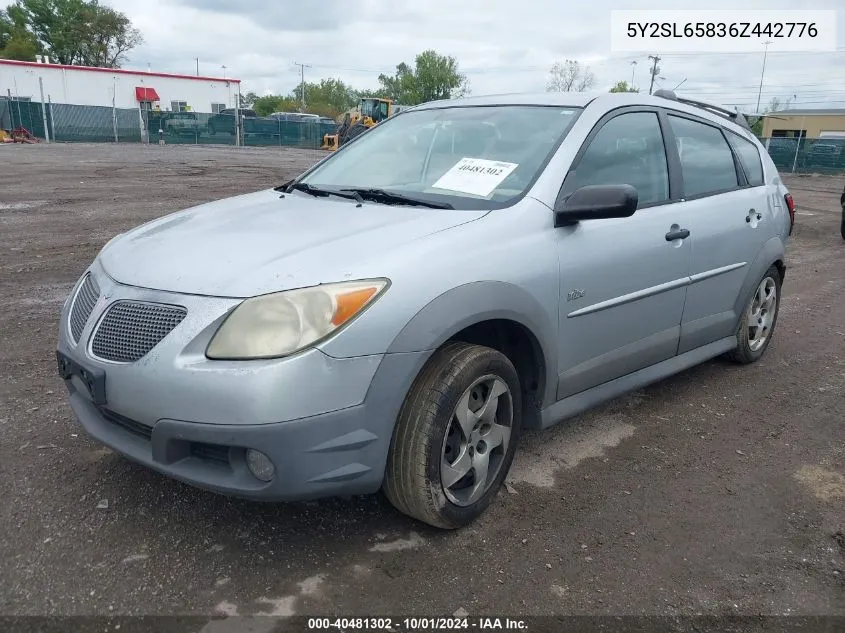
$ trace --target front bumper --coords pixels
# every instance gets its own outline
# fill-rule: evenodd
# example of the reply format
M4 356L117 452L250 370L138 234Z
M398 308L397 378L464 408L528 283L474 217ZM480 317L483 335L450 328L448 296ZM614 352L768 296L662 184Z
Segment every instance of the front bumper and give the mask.
M94 269L104 294L114 298L179 304L188 308L188 316L147 355L134 363L103 362L91 353L90 339L109 304L98 302L76 345L69 335L67 301L61 319L58 352L91 372L104 375L104 398L99 398L75 375L65 380L72 410L89 435L126 457L176 479L220 493L266 501L296 500L374 492L381 486L393 427L404 397L429 353L391 354L340 359L333 358L316 349L285 359L266 361L208 361L202 352L215 327L237 301L177 295L123 286ZM246 466L246 449L258 449L270 458L275 467L275 477L268 483L254 477Z
M341 495L365 494L377 491L381 486L392 424L374 425L366 406L362 405L301 420L261 425L219 425L161 419L152 427L145 427L114 412L101 410L70 384L70 406L88 434L103 444L132 460L175 479L207 490L238 497L264 501L290 501ZM253 476L246 466L246 448L255 448L267 455L276 467L273 481L265 483ZM379 426L377 434L367 428Z

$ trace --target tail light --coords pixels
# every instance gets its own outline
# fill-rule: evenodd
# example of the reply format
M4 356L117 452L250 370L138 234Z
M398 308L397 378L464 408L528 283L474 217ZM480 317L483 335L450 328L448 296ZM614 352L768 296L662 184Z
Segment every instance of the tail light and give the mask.
M794 200L791 194L787 193L784 197L785 202L788 209L789 214L791 223L790 228L790 233L791 235L794 226L795 220L795 205Z

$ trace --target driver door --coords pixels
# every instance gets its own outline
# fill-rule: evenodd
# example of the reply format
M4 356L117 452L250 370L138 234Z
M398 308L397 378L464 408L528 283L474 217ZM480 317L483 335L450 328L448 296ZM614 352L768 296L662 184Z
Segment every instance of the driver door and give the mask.
M665 123L656 108L628 108L613 111L596 124L576 157L560 192L564 196L584 185L609 184L630 184L638 190L639 204L635 215L625 218L582 221L574 226L557 228L560 269L558 400L676 356L691 261L691 239L673 238L674 232L685 225L677 187L670 187L670 175L662 127Z

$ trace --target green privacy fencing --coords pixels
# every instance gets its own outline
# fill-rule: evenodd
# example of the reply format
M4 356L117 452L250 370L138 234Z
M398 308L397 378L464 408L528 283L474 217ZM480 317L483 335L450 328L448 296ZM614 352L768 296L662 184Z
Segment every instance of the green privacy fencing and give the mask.
M817 139L801 138L776 137L761 139L773 161L781 173L816 173L839 174L845 172L845 138L823 138Z
M63 104L45 104L45 113L40 102L0 99L0 128L8 131L22 126L41 139L45 139L44 126L45 114L50 140L61 142L100 142L157 143L162 140L167 144L211 144L238 145L237 127L234 115L191 112L162 112L94 106L83 106ZM334 133L337 127L334 122L324 119L297 121L286 117L240 117L240 144L248 146L288 146L306 148L319 148L324 135Z

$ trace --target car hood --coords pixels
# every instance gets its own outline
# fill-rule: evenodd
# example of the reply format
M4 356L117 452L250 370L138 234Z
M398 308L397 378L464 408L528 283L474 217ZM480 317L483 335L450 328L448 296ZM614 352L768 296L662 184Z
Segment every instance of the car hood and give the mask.
M98 259L107 273L118 283L173 292L238 298L354 278L362 273L371 276L390 275L385 259L388 254L426 236L478 219L488 211L446 210L385 205L367 202L358 208L355 202L334 198L313 198L297 193L281 196L278 192L268 190L213 202L160 218L116 237L103 248Z

